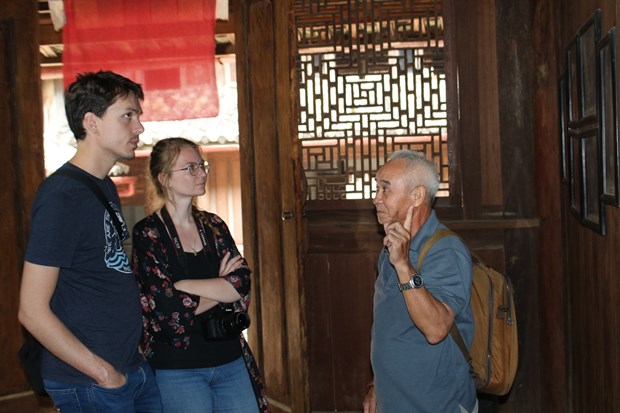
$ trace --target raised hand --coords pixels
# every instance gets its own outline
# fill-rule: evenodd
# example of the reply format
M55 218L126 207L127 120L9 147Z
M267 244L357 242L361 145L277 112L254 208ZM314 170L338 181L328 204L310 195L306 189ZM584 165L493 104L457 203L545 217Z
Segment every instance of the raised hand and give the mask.
M414 207L410 206L408 210L403 224L397 221L385 224L384 223L385 236L382 242L388 251L391 263L395 265L403 260L408 262L410 242L411 240L411 225Z

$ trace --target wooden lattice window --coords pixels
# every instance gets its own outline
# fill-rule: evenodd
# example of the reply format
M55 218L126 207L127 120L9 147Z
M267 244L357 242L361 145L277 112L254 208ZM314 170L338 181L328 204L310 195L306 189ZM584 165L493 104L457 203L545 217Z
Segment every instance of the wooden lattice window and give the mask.
M446 77L444 43L444 30L441 0L428 1L332 0L296 0L295 7L298 93L299 97L298 132L309 200L371 199L375 190L374 178L376 171L393 151L406 148L421 151L436 160L440 173L440 197L450 196L449 175Z

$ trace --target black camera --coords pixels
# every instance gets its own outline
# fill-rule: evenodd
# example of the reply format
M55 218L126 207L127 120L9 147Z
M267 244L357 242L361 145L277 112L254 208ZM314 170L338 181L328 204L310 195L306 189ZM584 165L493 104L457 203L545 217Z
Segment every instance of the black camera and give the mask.
M238 337L241 332L250 326L250 318L248 314L243 311L235 309L231 306L225 306L220 304L206 312L203 316L201 324L203 334L206 339L221 339Z

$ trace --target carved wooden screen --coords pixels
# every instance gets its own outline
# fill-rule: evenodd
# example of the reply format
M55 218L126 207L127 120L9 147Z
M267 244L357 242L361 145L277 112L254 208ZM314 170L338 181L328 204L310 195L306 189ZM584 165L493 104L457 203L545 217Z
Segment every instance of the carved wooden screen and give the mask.
M294 13L297 53L297 71L299 102L298 134L309 200L372 199L375 189L374 177L376 171L391 153L400 149L419 150L436 160L440 173L440 189L438 196L450 195L444 35L441 0L420 1L416 0L387 1L375 0L296 0Z

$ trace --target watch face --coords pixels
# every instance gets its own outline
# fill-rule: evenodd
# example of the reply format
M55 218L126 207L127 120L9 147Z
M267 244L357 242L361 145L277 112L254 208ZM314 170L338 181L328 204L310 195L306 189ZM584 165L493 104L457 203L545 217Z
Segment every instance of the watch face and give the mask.
M414 283L415 288L418 288L422 286L423 285L423 281L421 277L418 275L417 275L412 278L413 285Z

